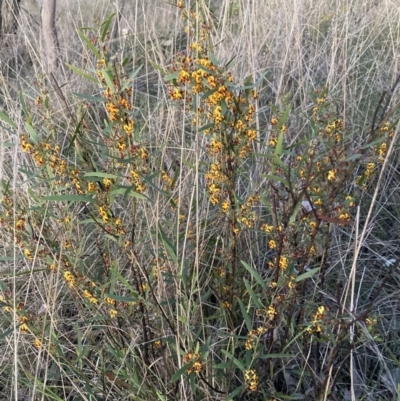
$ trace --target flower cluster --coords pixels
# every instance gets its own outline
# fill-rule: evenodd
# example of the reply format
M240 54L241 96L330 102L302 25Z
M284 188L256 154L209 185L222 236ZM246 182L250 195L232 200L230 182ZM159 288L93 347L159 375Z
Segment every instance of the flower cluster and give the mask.
M307 329L308 333L313 333L322 334L323 332L323 322L326 316L325 306L319 306L315 314L313 316L311 324Z
M255 370L253 369L248 369L247 371L246 369L244 376L246 384L251 392L253 392L257 391L259 382L259 378Z
M266 329L260 326L256 329L250 331L247 335L247 339L245 343L245 348L246 350L250 350L254 349L255 346L259 340L260 336L266 332Z
M229 214L234 207L233 197L228 188L233 186L228 177L233 177L242 160L252 153L252 144L257 138L257 132L254 127L256 90L239 91L235 88L232 75L225 67L219 67L215 58L208 50L209 33L206 27L202 25L196 41L191 39L196 33L196 15L184 8L182 16L187 20L187 32L191 41L188 53L177 55L172 68L171 74L167 77L169 95L171 99L182 103L186 109L194 114L192 123L208 137L207 151L211 161L209 170L206 174L206 178L210 201L213 205L218 206L223 214ZM244 227L251 228L255 220L255 214L245 210L241 222ZM239 230L235 225L234 230Z
M194 373L198 374L202 371L203 367L203 363L201 359L201 354L196 352L188 352L184 357L184 363L186 364L190 364L190 366L187 371L190 374L194 372Z

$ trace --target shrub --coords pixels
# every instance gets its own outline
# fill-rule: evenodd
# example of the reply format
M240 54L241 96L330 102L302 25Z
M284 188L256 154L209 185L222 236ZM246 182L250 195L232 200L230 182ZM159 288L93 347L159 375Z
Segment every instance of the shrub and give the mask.
M363 293L360 308L354 306L355 266L361 246L356 246L353 254L342 255L349 279L344 280L332 261L341 254L341 244L332 243L339 237L349 235L360 219L359 203L372 185L379 187L378 175L397 135L395 113L377 116L368 133L354 146L355 134L336 108L327 87L309 94L313 105L308 112L306 128L300 137L291 126L292 107L288 98L276 106L270 105L271 117L265 130L257 124L260 79L236 77L230 70L234 60L223 64L213 53L211 28L199 4L189 10L179 1L188 41L187 51L175 55L169 71L162 71L168 97L163 106L176 111L176 118L181 118L182 132L180 147L155 143L153 134L133 102L133 83L141 67L128 71L125 62L117 63L111 54L109 32L112 16L95 31L83 30L79 34L96 61L96 71L86 71L70 65L72 72L100 88L97 94L74 93L79 106L71 111L69 120L60 126L54 118L53 101L44 83L38 83L39 94L34 102L20 98L26 126L19 143L29 162L19 169L30 189L25 196L5 182L1 219L4 235L13 238L18 251L22 279L15 275L13 291L2 281L3 328L7 337L15 327L22 339L21 383L28 383L47 399L224 399L295 399L324 400L331 394L341 398L350 387L355 350L365 346L376 332L375 302L395 265L390 263L372 293ZM49 288L39 305L30 305L30 287L22 278L28 273ZM105 115L104 122L92 120L101 110ZM1 115L4 122L16 128L7 115Z

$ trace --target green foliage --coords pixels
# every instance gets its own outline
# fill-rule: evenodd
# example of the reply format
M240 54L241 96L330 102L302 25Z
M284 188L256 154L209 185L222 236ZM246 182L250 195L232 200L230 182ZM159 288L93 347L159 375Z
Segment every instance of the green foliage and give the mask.
M20 147L31 163L20 171L32 185L27 200L6 186L1 204L3 233L13 238L19 257L23 257L30 273L58 288L46 311L33 316L27 303L16 300L3 284L1 339L18 330L36 350L32 358L45 353L50 367L36 374L35 385L45 399L63 399L67 394L80 399L194 400L291 399L322 400L345 380L352 350L364 346L368 337L354 334L355 327L370 327L374 299L360 313L346 308L347 299L338 293L340 274L331 270L333 231L349 232L355 221L355 207L377 177L395 134L396 124L383 118L355 148L351 122L344 121L325 87L310 95L313 106L307 116L308 126L301 138L291 132L292 105L289 99L269 107L270 118L264 134L257 123L260 94L253 77L235 77L230 69L234 61L223 64L211 50L211 25L203 12L188 10L179 2L188 35L188 53L176 55L163 78L168 99L163 106L181 111L190 135L182 136L181 158L169 166L158 156L175 145L152 144L152 132L134 105L133 86L142 66L129 69L111 57L109 31L114 14L95 29L79 30L78 35L97 63L95 72L68 65L77 78L97 85L101 94L71 92L78 104L61 131L54 120L53 101L43 83L35 102L24 99L25 129L20 136ZM100 109L106 117L95 126L91 117ZM16 124L2 111L0 119L15 130ZM233 1L228 12L231 18L238 13L239 4ZM54 319L65 320L65 326L52 326ZM32 373L26 371L25 380L32 379Z

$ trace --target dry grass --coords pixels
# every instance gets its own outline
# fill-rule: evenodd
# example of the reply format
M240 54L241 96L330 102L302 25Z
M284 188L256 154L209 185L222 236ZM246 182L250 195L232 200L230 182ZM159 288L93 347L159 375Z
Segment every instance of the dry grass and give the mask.
M0 400L223 400L244 382L241 366L250 362L242 347L249 330L237 304L235 320L218 304L221 288L216 284L215 269L222 259L218 249L229 249L229 231L208 200L204 176L207 166L207 138L192 126L192 115L170 101L161 70L169 71L177 51L187 51L188 41L182 30L181 10L161 0L96 1L96 7L89 9L85 0L58 2L57 24L63 66L57 79L65 98L60 98L48 84L42 65L39 12L36 4L25 2L17 35L4 39L0 69L0 107L15 124L14 128L3 122L0 126L0 152L2 196L10 195L14 210L9 216L3 198L0 217L16 224L22 211L31 217L25 225L37 253L44 242L60 265L50 272L38 253L31 262L14 242L15 231L1 230L0 282L3 299L9 300L15 313L0 311ZM210 30L215 55L222 65L233 59L231 70L240 86L250 74L256 80L264 74L260 84L255 123L260 138L254 145L254 156L241 166L242 175L238 178L237 195L241 200L256 192L268 200L256 210L261 219L271 215L270 182L265 170L271 135L271 104L279 108L290 103L288 144L295 144L310 135L311 96L318 89L329 86L329 96L339 117L347 123L349 154L366 142L377 109L376 123L383 117L379 102L382 92L394 127L397 122L398 88L391 91L399 75L400 11L396 0L337 1L333 10L332 3L312 0L296 1L199 1ZM296 356L280 358L277 365L264 358L256 367L263 375L262 392L256 396L242 388L232 399L283 399L290 395L306 400L396 400L400 396L398 271L400 219L398 130L370 189L357 192L352 181L363 169L361 162L343 188L346 193L358 192L358 208L353 213L351 226L329 225L329 260L323 288L314 276L301 302L327 305L332 311L332 321L349 320L366 309L373 325L361 320L349 328L341 349L321 339L304 346L299 327L283 319L272 335L279 336L271 350ZM118 16L111 27L110 51L115 66L126 62L125 70L128 74L143 65L135 80L132 98L134 120L140 121L141 144L150 152L147 183L150 203L116 198L114 210L135 234L135 250L127 256L120 250L118 242L91 224L87 210L80 203L42 202L38 198L60 193L53 183L38 180L32 156L21 151L20 138L30 118L40 138L55 137L70 164L82 163L81 151L69 146L78 120L84 113L83 101L73 93L102 96L102 88L73 72L66 64L94 73L97 61L77 34L77 29L101 24L114 11ZM66 255L85 280L98 281L106 294L119 294L115 301L128 303L138 295L145 299L134 308L121 309L118 319L104 319L104 306L88 307L81 293L70 291L63 277L62 258ZM271 278L266 265L272 254L255 229L240 236L238 259L250 264L266 282ZM89 124L88 145L93 160L100 165L106 152L100 143L107 115L102 104L92 106L85 121ZM171 383L171 379L184 365L185 352L198 346L204 348L210 363L205 366L204 380L183 374ZM158 173L165 168L177 183L167 197ZM35 110L35 98L49 90L49 114ZM243 305L254 322L258 321L243 283ZM19 303L29 322L29 334L20 331ZM50 241L74 240L73 252ZM240 274L257 290L257 281L242 267ZM155 267L165 269L162 280L150 279ZM58 222L67 215L73 219L69 231ZM279 342L288 330L292 340L281 350ZM35 337L47 345L37 349L33 344ZM179 199L177 211L171 210L171 199ZM184 214L184 228L173 218ZM25 114L21 99L25 99L30 116ZM322 382L331 392L321 390ZM160 349L153 344L161 340Z

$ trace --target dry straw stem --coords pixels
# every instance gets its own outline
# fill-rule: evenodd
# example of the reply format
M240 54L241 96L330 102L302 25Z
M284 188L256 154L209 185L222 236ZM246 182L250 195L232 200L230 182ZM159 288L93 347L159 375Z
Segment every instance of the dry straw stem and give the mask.
M337 1L332 11L332 3L313 0L295 1L201 1L210 20L214 51L221 65L235 57L232 68L238 81L251 74L255 79L266 71L266 76L261 85L256 125L261 136L253 149L260 154L267 149L268 138L264 137L271 115L268 103L278 104L286 94L290 94L293 110L290 134L293 142L300 139L309 126L305 116L311 105L308 94L328 83L339 112L357 133L370 123L371 113L382 90L390 87L398 74L399 12L397 1ZM177 215L186 214L184 233L177 228L171 235L179 261L167 267L174 284L159 281L153 284L156 299L167 300L172 295L175 301L162 304L166 314L173 317L177 331L175 350L176 361L166 360L163 367L156 367L159 379L157 383L163 394L171 390L166 372L183 366L180 343L195 344L199 334L190 328L204 322L204 316L194 310L198 299L213 283L207 276L214 268L201 261L201 253L195 254L191 272L192 280L185 289L179 278L185 273L185 260L194 257L188 244L189 224L194 226L195 250L216 237L215 248L209 260L216 261L216 249L225 245L216 226L203 230L202 222L213 220L212 209L206 201L201 204L201 172L206 141L198 126L190 129L191 117L177 108L169 107L165 88L155 64L167 70L174 55L188 45L181 35L182 25L178 10L164 1L146 0L118 2L96 1L96 7L87 7L88 1L59 1L56 19L60 44L60 59L86 71L95 71L94 61L75 32L75 28L93 26L124 4L124 11L113 28L112 44L117 49L113 59L117 65L127 58L130 66L144 65L133 91L134 100L139 102L136 111L143 121L141 129L145 133L148 147L159 151L159 167L165 163L169 170L174 165L182 166L177 173L177 184L171 195L174 199L179 198ZM20 165L28 166L33 162L17 148L4 147L6 142L17 143L19 134L24 128L18 93L20 86L28 101L33 101L40 91L33 81L47 70L41 62L41 45L39 9L25 1L29 13L21 12L19 33L9 39L17 45L2 48L0 105L18 125L16 132L1 130L1 155L2 177L7 183L11 178L14 200L23 199L30 208L30 192L36 188L19 172ZM10 274L14 306L23 298L33 313L43 304L48 305L49 335L60 335L66 349L75 352L76 344L65 335L63 309L68 299L62 291L63 279L58 274L44 275L35 271L37 262L26 264L16 257L20 254L11 238L2 233L2 248L12 250L13 262L2 262L1 275ZM4 358L3 370L12 360L13 389L0 387L6 398L17 397L23 371L29 368L35 375L32 398L45 399L39 393L39 379L46 381L56 367L67 377L63 362L42 350L34 361L32 347L18 331L19 322L13 314L14 335L1 343L1 352ZM158 192L151 206L139 204L136 237L145 238L143 247L137 250L138 265L141 269L149 263L147 253L157 254L161 248L160 237L148 235L168 215L170 206ZM379 188L395 185L384 181L398 136L398 128L391 143L365 223L357 240L351 275L348 280L345 301L350 293L349 310L355 313L357 304L355 283L356 267L361 247L368 239L368 227L373 223ZM77 111L79 102L72 92L99 95L99 89L67 71L58 81L72 110ZM63 145L67 145L73 126L65 104L57 99L49 88L53 110L52 120L58 132L65 134ZM244 198L250 190L249 183L262 193L267 184L261 164L256 164L246 177L240 177L240 188ZM140 359L134 352L141 347L141 330L139 326L129 331L130 341L121 362ZM244 238L246 251L254 265L261 265L264 247L249 235ZM228 334L224 319L214 322L218 329L214 333L211 354L219 363L227 363L228 359L218 360L218 346ZM91 256L95 253L97 244L94 234L84 236L79 226L83 246ZM94 132L102 132L105 110L98 110L90 116ZM189 384L182 376L178 399L192 399ZM81 399L89 399L82 391L84 380L75 379L70 385ZM202 382L203 399L215 399L215 394ZM229 388L230 380L213 379L213 387ZM386 362L378 343L373 343L373 352L381 361ZM112 389L116 389L122 363L113 373ZM140 374L147 378L155 375L142 364ZM171 332L166 324L160 336L168 338ZM49 195L51 187L43 187L41 196ZM209 328L206 321L201 330L204 338ZM363 139L355 134L354 147ZM128 216L134 208L126 207L124 216ZM233 339L229 351L234 353ZM70 154L70 162L78 156ZM113 396L111 389L105 399ZM37 232L41 237L43 225ZM313 353L311 347L304 355ZM102 264L96 259L92 265ZM43 215L44 224L48 215Z

